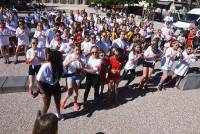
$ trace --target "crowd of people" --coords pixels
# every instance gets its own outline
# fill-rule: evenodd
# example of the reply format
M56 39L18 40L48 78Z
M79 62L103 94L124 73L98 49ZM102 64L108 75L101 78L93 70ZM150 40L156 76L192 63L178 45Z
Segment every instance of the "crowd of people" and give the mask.
M128 79L126 86L130 85L136 76L136 68L143 62L143 73L140 79L138 88L141 90L148 90L149 79L154 72L154 67L156 62L161 62L162 76L157 88L161 90L169 85L175 85L178 89L180 81L187 73L191 63L197 61L196 52L199 46L200 34L195 23L191 25L189 31L179 30L179 33L174 31L170 22L170 16L166 16L165 20L166 22L161 29L155 30L154 23L146 19L142 19L139 25L136 25L135 15L117 14L108 14L104 18L97 14L89 14L83 10L79 11L66 13L65 11L42 11L36 10L33 17L30 13L24 18L20 18L16 12L11 11L0 8L0 43L1 53L5 64L10 64L9 56L11 51L15 56L14 64L18 64L19 61L18 56L24 47L26 64L29 64L29 91L34 99L40 93L43 99L43 106L41 113L47 113L51 100L53 95L57 111L57 117L62 118L60 108L64 109L69 98L74 94L74 110L80 110L80 105L78 102L78 91L83 80L86 78L86 83L83 101L86 105L91 86L94 88L94 100L98 100L103 96L104 90L104 85L108 83L107 99L110 104L112 91L115 93L115 103L118 104L119 91L118 86L121 80ZM61 77L66 77L66 86L68 91L62 99L59 81ZM39 90L34 92L33 86L36 79L39 84ZM167 81L168 76L172 70L174 74L171 79ZM176 61L178 61L174 71L173 68Z

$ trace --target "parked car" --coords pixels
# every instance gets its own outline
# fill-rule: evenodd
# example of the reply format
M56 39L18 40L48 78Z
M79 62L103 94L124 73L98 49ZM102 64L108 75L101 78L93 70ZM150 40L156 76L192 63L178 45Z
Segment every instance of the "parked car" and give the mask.
M191 10L183 16L181 20L176 22L176 23L173 24L173 27L177 29L178 28L185 29L183 30L188 30L190 26L191 23L196 23L194 24L198 25L200 21L200 8L195 8Z

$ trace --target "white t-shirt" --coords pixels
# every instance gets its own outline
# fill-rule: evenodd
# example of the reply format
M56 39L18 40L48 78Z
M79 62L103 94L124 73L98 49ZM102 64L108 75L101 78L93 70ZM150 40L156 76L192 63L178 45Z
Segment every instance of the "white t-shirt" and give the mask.
M171 16L166 16L164 19L165 22L173 22L173 17Z
M25 28L24 30L18 27L16 31L16 36L18 36L18 45L29 45L29 34L30 32L28 28Z
M3 31L0 31L0 47L4 46L8 46L10 44L9 39L10 35L11 37L11 32L8 28L4 28Z
M149 57L153 57L155 55L152 50L152 48L153 47L149 46L144 53L144 56ZM163 56L162 55L161 49L160 51L158 48L158 52L155 54L159 57ZM154 63L157 61L155 60L149 60L145 59L145 61L150 63Z
M170 42L166 42L164 45L165 48L169 48L171 45L171 43Z
M121 38L117 38L119 39L114 40L113 44L113 48L114 47L120 48L124 50L127 48L127 43L123 40Z
M160 67L164 70L169 70L167 71L171 70L175 60L175 57L178 56L178 53L176 49L175 51L173 47L168 47L170 48L167 48L164 56L162 60L162 64L160 65L163 67Z
M181 43L184 43L186 41L185 37L181 36L178 36L177 40Z
M62 40L60 44L58 42L58 40L57 42L54 38L50 43L50 44L49 48L59 50L60 48L63 44Z
M54 32L52 27L50 30L49 28L46 32L46 34L45 34L48 39L49 43L52 41L56 33L55 34L55 30ZM46 43L46 47L50 47L48 45L50 44Z
M136 68L138 60L134 60L140 57L141 55L142 54L138 54L135 52L131 51L129 54L127 63L126 63L124 68L127 70L134 69Z
M96 71L96 74L100 74L101 66L101 61L102 63L101 59L92 57L91 55L88 59L87 63L87 67L90 69L92 69Z
M87 42L85 41L81 44L81 48L82 52L86 54L90 53L91 48L96 45L94 44L90 43L92 42Z
M81 65L80 61L76 60L78 61L74 61L70 63L67 67L67 73L69 74L76 73L80 68L81 70ZM74 57L72 56L75 56L74 52L73 54L70 54L66 57L64 62L67 61L68 61ZM81 56L81 60L84 64L86 61L86 60L84 56Z
M42 65L36 77L37 81L41 81L48 84L53 85L54 85L60 80L56 79L57 80L53 81L53 72L52 67L50 63L46 63L42 64Z
M170 31L170 29L164 26L161 30L163 35L164 35L165 38L169 33Z
M38 48L37 48L34 50L31 48L27 50L26 55L27 60L28 58L32 59L34 57L34 53L39 57L43 59L45 59L45 55L44 51ZM40 65L41 63L42 62L38 59L36 58L32 61L31 65Z
M33 36L34 37L38 39L38 43L37 47L40 48L45 48L46 44L46 39L45 32L43 31L38 31L36 30Z
M194 57L194 54L187 54L187 53L185 50L182 54L183 56L183 60L180 61L178 65L177 65L175 70L174 73L180 76L185 76L189 70L189 67L191 63L196 61Z
M72 44L68 43L62 43L60 48L59 51L62 51L66 53L66 54L71 53L73 53L74 49L72 46Z

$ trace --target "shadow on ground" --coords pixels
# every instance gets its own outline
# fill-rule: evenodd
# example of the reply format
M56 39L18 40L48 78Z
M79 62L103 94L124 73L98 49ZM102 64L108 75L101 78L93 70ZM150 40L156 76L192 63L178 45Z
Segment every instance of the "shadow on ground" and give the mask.
M103 96L96 100L89 100L86 105L82 103L79 105L83 106L83 109L79 110L81 111L76 111L68 113L63 114L66 121L66 119L74 118L86 115L86 117L91 117L95 111L106 110L112 109L124 104L135 99L140 96L142 97L146 95L146 94L150 92L154 92L158 90L157 89L152 87L149 87L147 90L139 89L136 87L139 85L135 84L134 84L128 87L119 87L119 92L120 96L119 97L119 103L117 104L114 103L114 96L110 97L112 98L111 103L108 103L107 99L106 98L107 94L105 93ZM71 103L64 108L67 108L72 107L73 105L73 103Z

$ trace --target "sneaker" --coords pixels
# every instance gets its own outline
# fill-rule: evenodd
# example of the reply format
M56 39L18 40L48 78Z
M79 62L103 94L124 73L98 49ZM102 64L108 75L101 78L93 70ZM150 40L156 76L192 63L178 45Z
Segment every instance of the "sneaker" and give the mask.
M57 115L58 120L64 121L65 120L63 115L59 113L55 113L56 117Z
M61 100L60 104L60 108L63 109L65 108L65 105L66 101L62 100Z
M162 90L162 85L158 85L157 90L160 91Z
M80 110L80 105L78 103L74 103L73 109L75 110L73 111L77 111Z

